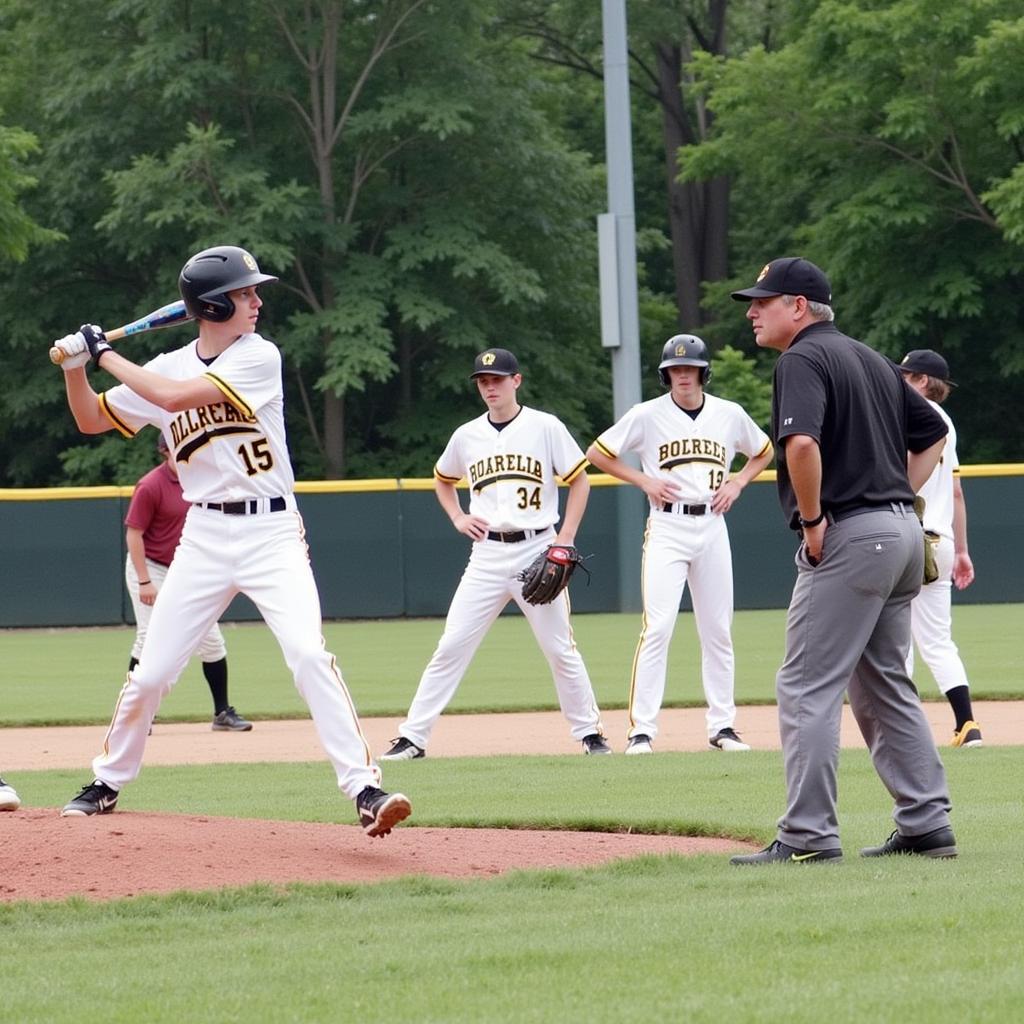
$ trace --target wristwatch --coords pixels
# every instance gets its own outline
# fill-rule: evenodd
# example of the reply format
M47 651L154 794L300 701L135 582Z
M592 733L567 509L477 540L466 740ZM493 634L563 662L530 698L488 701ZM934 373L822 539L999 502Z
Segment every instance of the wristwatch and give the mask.
M816 518L810 519L805 519L798 516L798 521L801 528L812 528L820 524L825 519L825 512L823 509Z

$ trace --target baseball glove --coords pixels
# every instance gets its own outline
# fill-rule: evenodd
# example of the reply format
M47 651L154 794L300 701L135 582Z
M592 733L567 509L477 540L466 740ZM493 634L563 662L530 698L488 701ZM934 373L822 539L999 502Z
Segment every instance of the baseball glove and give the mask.
M551 603L568 585L571 578L577 567L581 567L584 559L574 546L552 545L537 556L529 566L516 575L523 582L522 595L529 604L540 605ZM589 572L584 566L584 571L589 576Z
M925 531L924 540L924 562L923 585L927 585L937 580L939 575L935 555L935 546L938 536ZM916 495L913 503L915 512L923 528L925 508L925 499L919 495ZM936 537L933 542L932 537Z

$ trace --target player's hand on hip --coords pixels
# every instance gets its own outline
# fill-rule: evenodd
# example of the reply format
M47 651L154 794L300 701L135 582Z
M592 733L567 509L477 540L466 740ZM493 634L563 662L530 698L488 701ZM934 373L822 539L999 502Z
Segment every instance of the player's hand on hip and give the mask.
M80 333L75 333L64 337L53 342L51 347L60 350L64 355L63 361L59 365L65 372L83 367L90 361L91 357L86 341Z
M679 496L679 487L674 481L662 478L647 476L642 490L656 506L675 503Z
M483 518L462 512L452 520L457 531L475 541L484 540L489 530L489 524Z
M730 479L723 482L713 496L711 504L712 511L717 514L723 514L729 511L740 495L742 490L736 482Z

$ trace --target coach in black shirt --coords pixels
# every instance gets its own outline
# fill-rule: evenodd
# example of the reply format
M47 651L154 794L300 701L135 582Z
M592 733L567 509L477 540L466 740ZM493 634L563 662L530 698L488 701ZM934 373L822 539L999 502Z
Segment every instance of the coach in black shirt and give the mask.
M790 257L768 263L753 287L732 294L746 302L757 345L781 352L774 373L772 435L776 447L780 501L789 524L803 533L796 559L798 573L787 617L786 652L776 683L788 802L775 842L758 854L732 858L738 864L825 862L842 857L836 811L836 781L842 700L845 692L881 780L894 798L896 830L884 844L861 851L866 857L902 852L937 857L956 856L945 773L917 694L904 668L910 637L910 603L922 584L924 538L911 501L938 461L948 432L943 420L906 383L895 364L834 328L830 285L822 270L805 259Z

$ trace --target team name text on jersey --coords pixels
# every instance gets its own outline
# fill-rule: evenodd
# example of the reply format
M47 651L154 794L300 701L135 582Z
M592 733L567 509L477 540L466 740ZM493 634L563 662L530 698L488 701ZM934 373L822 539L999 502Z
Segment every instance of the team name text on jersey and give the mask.
M683 438L660 445L658 449L658 461L660 468L667 470L678 464L693 462L710 462L725 468L726 447L717 441L700 438Z
M528 455L520 454L497 454L478 461L470 465L468 475L470 484L474 489L478 490L501 479L512 478L523 478L538 483L543 482L543 468L540 461Z

